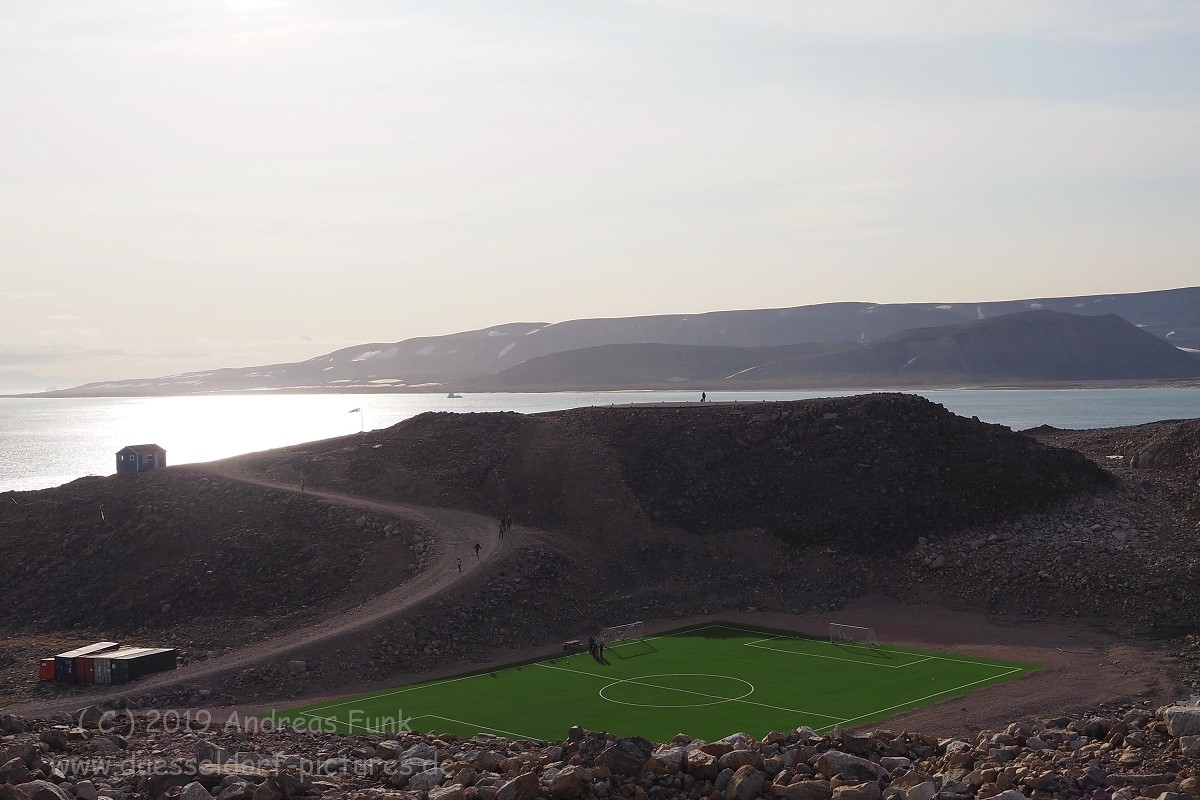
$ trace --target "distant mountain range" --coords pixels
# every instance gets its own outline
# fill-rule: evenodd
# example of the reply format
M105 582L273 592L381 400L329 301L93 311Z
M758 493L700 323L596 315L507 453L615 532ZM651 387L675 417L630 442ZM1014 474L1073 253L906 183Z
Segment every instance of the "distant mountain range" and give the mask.
M897 304L839 303L788 308L570 321L561 323L511 323L469 332L355 346L301 362L190 373L153 379L93 383L41 396L131 396L261 390L533 391L640 388L752 388L904 386L968 383L1192 380L1200 377L1200 286L1155 292L965 304Z

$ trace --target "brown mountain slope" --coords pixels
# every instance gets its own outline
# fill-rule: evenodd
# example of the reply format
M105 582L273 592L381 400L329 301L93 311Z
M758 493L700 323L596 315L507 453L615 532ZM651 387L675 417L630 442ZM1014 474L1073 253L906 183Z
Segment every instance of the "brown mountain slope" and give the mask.
M1102 470L1071 451L1049 449L1003 427L962 419L920 396L878 394L849 398L754 404L688 404L677 407L599 407L526 416L509 413L460 415L426 414L369 436L373 446L354 452L354 445L338 440L306 446L285 458L267 453L254 461L266 476L294 482L303 476L314 485L407 501L468 508L481 513L512 512L520 522L548 529L595 530L598 535L647 525L706 534L760 528L792 544L852 543L859 548L901 547L920 535L1042 506L1075 491L1095 490L1107 482Z
M137 684L137 703L197 703L202 688L221 702L299 695L505 660L616 621L673 619L746 609L801 614L834 609L873 594L964 609L1088 619L1119 629L1195 624L1200 618L1200 597L1191 581L1195 535L1176 526L1179 497L1121 474L1125 484L1077 453L1048 447L1007 429L960 418L917 396L871 395L799 402L590 408L544 414L427 414L383 431L275 450L205 466L76 482L50 491L0 494L0 622L8 637L0 645L2 691L80 706L101 692L33 684L31 660L79 640L113 637L186 648L187 668ZM495 538L495 515L512 512L518 524L505 540ZM305 673L289 672L292 658L307 662Z

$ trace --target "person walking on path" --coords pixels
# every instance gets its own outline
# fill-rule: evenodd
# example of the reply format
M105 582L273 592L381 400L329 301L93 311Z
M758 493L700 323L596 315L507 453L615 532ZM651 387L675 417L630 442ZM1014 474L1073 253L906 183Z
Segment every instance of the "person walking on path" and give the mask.
M305 494L305 480L302 478L300 481L300 491Z
M474 546L474 551L478 559L480 556L481 544L477 541Z
M462 558L458 556L457 561L457 568L459 573L461 574L462 572Z

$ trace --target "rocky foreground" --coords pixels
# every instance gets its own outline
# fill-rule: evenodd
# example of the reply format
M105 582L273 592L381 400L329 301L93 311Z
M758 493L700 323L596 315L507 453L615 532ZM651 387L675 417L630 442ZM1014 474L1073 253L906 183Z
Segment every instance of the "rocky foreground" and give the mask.
M681 734L665 745L572 728L564 741L510 741L484 734L469 738L408 733L389 738L236 727L145 729L144 720L106 715L92 707L71 718L32 721L10 716L0 717L0 800L313 800L320 798L359 800L529 800L533 798L671 798L745 800L760 797L794 800L1012 800L1061 798L1182 800L1200 795L1200 708L1193 704L1158 708L1129 707L1109 715L1010 723L1003 731L982 731L970 738L941 739L925 734L879 730L860 735L838 729L823 736L808 728L767 734L760 740L740 732L709 743Z

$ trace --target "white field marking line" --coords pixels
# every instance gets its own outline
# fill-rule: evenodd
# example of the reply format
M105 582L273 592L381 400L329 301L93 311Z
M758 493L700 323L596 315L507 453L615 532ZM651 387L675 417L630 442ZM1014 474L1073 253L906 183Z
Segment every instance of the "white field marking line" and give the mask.
M316 712L322 712L331 709L371 701L390 696L420 689L425 689L482 676L489 672L481 672L475 674L446 679L432 683L407 686L385 693L369 695L358 699L318 707L309 712L294 712L303 713L310 716L316 716ZM498 672L516 668L515 666L501 668L493 671Z
M639 641L649 641L694 633L700 631L715 628L730 627L716 623L706 625L697 627L691 627L653 636L643 637ZM628 642L634 640L624 640Z
M454 677L431 683L402 687L389 692L368 695L357 700L353 700L321 706L306 712L292 712L320 718L317 713L362 702L374 700L420 689L430 688L493 673L503 672L522 667L534 665L529 663L505 667L464 676ZM680 630L648 637L643 637L642 641L649 641L683 635L713 628L721 628L743 632L753 632L748 629L720 623L714 623L706 625L687 628ZM549 660L560 657L556 656Z
M997 669L1009 669L1010 665L1006 664L997 664L982 660L953 658L934 654L928 654L922 660L935 660L991 667ZM824 639L815 639L784 634L779 634L756 641L767 641L771 639L792 639L800 641L818 641L826 643ZM728 629L751 633L762 633L758 631L727 625L715 624L707 627L723 627ZM915 654L895 650L891 650L880 647L879 652L911 656ZM904 665L891 668L903 668L919 662L912 662ZM868 663L855 661L855 663Z
M308 712L295 712L298 716L307 717L331 723L334 725L344 725L352 735L355 728L360 728L365 732L369 734L381 735L387 732L348 721L342 721L335 717L321 717ZM402 731L397 731L396 734L403 733Z
M316 712L322 712L332 709L378 699L415 690L429 688L477 677L494 672L503 672L522 667L533 665L529 663L504 667L494 670L450 678L431 683L402 687L386 693L374 694L355 700L321 706L303 714L316 717ZM645 637L642 641L647 641L675 636L716 627L730 627L716 624L711 624L696 628L689 628L682 630L650 637ZM562 656L556 656L547 660L553 660Z
M409 722L419 719L439 719L462 725L481 729L487 731L494 731L521 739L525 739L535 741L540 741L542 737L535 737L515 732L476 723L469 722L434 714L427 714L411 718Z
M996 669L1009 669L1011 665L1005 664L997 664L981 660L954 658L933 654L926 657L928 659L950 662L992 667ZM880 647L880 652L893 653L903 655L907 655L902 651L887 650Z
M640 682L636 679L624 679L561 667L552 666L545 664L537 664L545 668L574 673L613 682L633 684L656 689L673 691L701 696L722 701L743 703L796 714L803 714L823 717L829 719L837 719L836 716L823 714L815 712L787 708L750 700L729 698L691 690Z
M932 660L936 658L935 656L928 656L909 663L898 666L897 668L901 669L909 667L927 661Z
M335 717L322 717L309 712L295 712L297 716L304 717L310 717L313 719L329 722L331 722L336 725L343 724Z
M860 665L880 668L899 669L906 665L893 665L879 664L848 658L793 651L770 647L765 646L756 642L751 642L743 644L743 646L791 655L798 656L818 658L852 663ZM768 639L758 641L769 641Z
M842 720L836 725L843 725L853 721L875 716L892 710L954 692L985 682L998 679L1019 671L1022 667L1014 667L1003 673L930 694L923 697L907 701L854 717Z
M815 641L807 639L802 639L781 634L745 643L744 646L773 651L791 655L795 655L843 661L868 666L897 669L901 669L939 657L928 655L908 663L896 665L881 664L849 658L786 650L763 646L761 642L784 639L798 641ZM888 651L880 648L880 652L893 653L898 655L909 656L913 655L899 651Z

